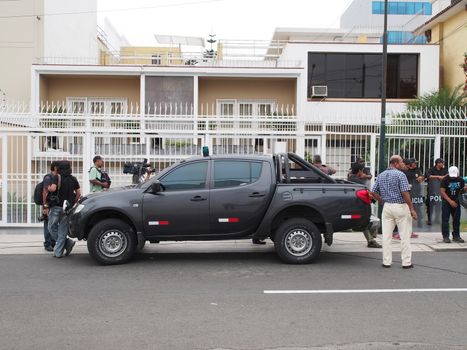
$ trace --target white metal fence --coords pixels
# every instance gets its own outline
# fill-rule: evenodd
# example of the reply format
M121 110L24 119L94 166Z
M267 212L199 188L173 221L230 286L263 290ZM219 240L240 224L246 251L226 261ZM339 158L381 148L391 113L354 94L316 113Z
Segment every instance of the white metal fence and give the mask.
M67 159L71 161L74 173L80 182L84 193L88 191L88 172L95 154L103 156L106 169L112 177L113 187L131 183L131 176L123 174L122 170L124 162L136 162L146 158L158 171L184 158L201 154L202 146L208 146L212 154L267 154L286 151L293 152L308 158L319 153L325 163L337 169L336 177L346 177L349 167L358 155L364 158L373 171L377 169L379 124L356 125L346 122L329 124L310 120L277 110L262 116L222 115L198 115L191 106L174 114L173 109L167 114L156 108L144 115L138 107L129 113L115 115L97 114L78 114L56 109L48 109L52 113L30 113L28 108L5 106L0 111L0 226L35 225L41 209L32 203L33 192L36 185L48 171L52 160ZM437 157L444 158L448 165L457 165L463 175L467 174L466 148L467 138L467 110L463 109L427 110L388 116L387 137L387 157L394 154L418 159L424 171L431 166Z

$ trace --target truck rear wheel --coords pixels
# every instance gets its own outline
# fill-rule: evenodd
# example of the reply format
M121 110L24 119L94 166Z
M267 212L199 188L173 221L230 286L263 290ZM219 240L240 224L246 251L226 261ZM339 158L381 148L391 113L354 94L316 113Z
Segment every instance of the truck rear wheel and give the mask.
M315 225L310 220L299 218L293 218L282 223L275 232L274 239L274 243L276 252L283 261L290 264L305 264L311 262L319 256L322 244L322 240L321 233Z
M88 250L92 258L101 264L106 265L122 264L127 262L134 256L136 245L136 240L135 235L132 229L128 224L121 220L110 218L102 221L96 224L91 230L88 236L87 243Z

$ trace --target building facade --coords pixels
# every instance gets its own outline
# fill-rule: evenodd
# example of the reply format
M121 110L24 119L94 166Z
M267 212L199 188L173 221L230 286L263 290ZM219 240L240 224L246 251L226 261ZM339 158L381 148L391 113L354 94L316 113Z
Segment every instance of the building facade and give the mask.
M416 35L425 35L429 43L439 45L440 51L440 61L439 65L441 85L453 89L464 84L464 89L467 88L466 74L467 70L467 63L466 59L467 49L467 0L453 0L449 2L447 7L441 7L435 16L415 30ZM446 3L441 4L446 6Z

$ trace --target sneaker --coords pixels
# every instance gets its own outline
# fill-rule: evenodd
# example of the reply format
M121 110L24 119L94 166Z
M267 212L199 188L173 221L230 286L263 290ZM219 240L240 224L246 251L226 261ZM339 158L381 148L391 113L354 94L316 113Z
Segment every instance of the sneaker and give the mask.
M49 252L53 252L54 248L51 246L44 246L44 249Z
M391 266L392 265L388 265L382 264L382 267L385 268L390 268Z
M392 238L396 240L400 240L401 239L399 233L393 233L392 236Z
M414 265L413 264L409 264L411 265L402 266L403 269L410 269L414 268Z
M415 233L411 233L411 238L418 238L419 236L419 235Z
M69 256L76 242L72 240L68 240L65 248L65 256Z
M63 254L59 256L53 255L54 258L63 258Z
M454 242L458 243L462 243L466 242L461 238L459 237L455 237L451 240Z
M431 220L428 220L427 223L427 225L431 226L432 224Z
M373 240L373 241L368 242L367 247L370 248L382 248L382 247L377 241Z
M443 243L451 243L451 241L448 237L444 237L443 239Z

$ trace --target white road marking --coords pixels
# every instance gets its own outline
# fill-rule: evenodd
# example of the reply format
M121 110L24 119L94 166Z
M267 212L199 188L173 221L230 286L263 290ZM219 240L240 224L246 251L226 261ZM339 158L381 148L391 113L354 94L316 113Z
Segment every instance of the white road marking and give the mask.
M264 294L353 294L376 293L414 293L437 292L467 292L467 288L425 288L423 289L364 289L342 290L264 290Z

